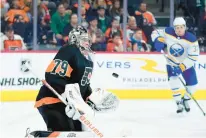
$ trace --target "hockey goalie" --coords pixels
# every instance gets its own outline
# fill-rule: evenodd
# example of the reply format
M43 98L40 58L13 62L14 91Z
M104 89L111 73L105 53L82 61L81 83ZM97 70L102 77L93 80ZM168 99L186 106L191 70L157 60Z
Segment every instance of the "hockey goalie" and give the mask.
M86 29L81 26L79 26L71 31L69 35L69 44L61 48L48 66L45 73L45 80L69 103L73 103L67 105L63 104L61 100L57 98L55 94L51 92L51 90L44 85L40 89L36 99L35 107L37 108L43 119L47 127L48 131L36 131L28 133L27 137L48 137L57 136L61 135L61 131L67 132L72 131L83 131L82 123L78 120L80 117L80 112L89 116L93 118L94 112L106 112L115 110L118 106L119 101L117 97L112 93L102 89L98 88L93 90L90 86L90 79L92 74L93 66L93 62L94 52L90 49L91 43L89 35Z

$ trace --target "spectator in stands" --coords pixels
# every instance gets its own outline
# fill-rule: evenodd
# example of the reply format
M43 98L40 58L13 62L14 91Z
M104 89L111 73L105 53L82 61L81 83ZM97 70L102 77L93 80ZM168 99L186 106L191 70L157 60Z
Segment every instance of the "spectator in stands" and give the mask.
M109 52L123 52L123 44L120 33L117 32L112 35L112 40L109 41L111 42L108 42L107 47L106 51L107 50Z
M51 19L50 14L48 9L47 4L46 2L42 2L38 7L38 27L37 25L38 29L38 43L43 44L55 44L56 42L57 41L53 40L53 34L54 34L51 29L50 25Z
M88 31L90 35L92 40L92 44L91 49L95 51L105 51L106 47L105 42L105 38L103 33L97 26L98 22L96 17L95 16L91 16L89 20L89 25L90 23L88 30Z
M62 3L62 0L49 0L49 2L54 2L56 5L57 6ZM73 1L77 1L75 0L70 0Z
M137 29L138 29L136 22L136 20L134 16L130 16L128 19L128 28L134 31Z
M143 0L128 0L128 14L131 16L135 16L135 13L136 7L140 7L139 6L141 2L142 4Z
M87 21L88 19L87 18L88 16L86 14L86 8L83 6L81 10L81 14L82 18L81 19L81 25L85 27L86 28L88 28L89 24Z
M114 18L119 18L120 19L121 14L122 16L123 10L120 5L120 1L118 0L114 0L113 4L110 9L109 12L111 17Z
M144 19L144 25L151 25L149 26L153 25L157 25L155 24L157 23L155 18L154 17L154 16L151 12L147 11L147 4L143 2L143 3L140 4L139 11L136 11L135 14L138 15L142 15Z
M67 1L69 0L63 0L60 2L64 5L65 9L67 9L71 6L68 4L71 4Z
M138 16L142 16L143 17L143 21L142 26L139 27L143 30L143 31L147 39L147 43L152 43L151 38L152 31L154 30L153 26L157 24L155 23L157 23L155 18L154 17L154 16L151 12L147 11L147 4L143 2L143 3L140 4L139 11L136 11L136 15Z
M8 10L10 7L9 3L5 0L1 0L1 4L0 2L1 6L0 4L1 8L1 18L5 16L4 15L8 12Z
M123 38L123 34L121 29L120 28L119 20L115 18L113 18L112 22L111 27L106 30L105 34L106 40L107 42L111 40L114 33L116 33L116 32L120 34L121 40Z
M108 8L110 8L112 5L112 1L114 0L105 0L106 3Z
M25 21L24 21L22 16L20 15L16 15L14 18L13 29L14 27L14 33L19 35L23 38L24 38L26 26Z
M21 36L14 34L14 30L12 26L10 25L6 27L5 30L5 36L4 34L1 38L1 41L0 50L25 50L27 49L24 43L22 38L21 37Z
M131 36L134 34L137 29L139 29L137 26L135 17L134 16L130 16L128 20L127 33L127 39L130 41ZM145 35L143 31L142 33L142 37L145 42L147 42L146 36Z
M43 7L46 13L47 9L48 9L50 16L54 14L56 12L57 8L57 6L55 2L58 2L56 1L54 2L50 0L48 0L50 1L46 0L41 1L39 0L39 4L37 4L42 6L40 7Z
M70 23L69 23L64 27L63 32L63 36L64 42L67 42L69 38L68 37L69 34L71 30L77 26L78 24L78 19L77 14L73 13L75 14L72 14L70 19Z
M24 22L28 23L30 21L26 11L21 9L19 4L19 0L14 0L13 3L13 7L8 11L6 15L5 20L9 22L7 23L13 23L14 21L14 17L17 15L19 15L23 17Z
M72 14L72 10L69 8L71 8L70 4L68 0L62 0L61 2L64 6L66 10L67 13L71 15ZM73 11L73 13L74 13L74 12Z
M130 38L132 46L132 51L137 52L137 51L142 52L150 52L150 48L149 47L146 43L142 38L142 30L141 29L137 29L131 38Z
M21 9L25 11L27 13L27 17L28 15L30 22L32 19L32 14L31 14L33 11L32 0L18 0L21 2L19 4Z
M85 10L86 14L87 15L88 15L92 14L92 10L90 5L86 0L82 0L81 3L81 7L84 7L86 11ZM72 11L73 13L77 13L78 5L77 1L78 2L77 0L76 2L73 6Z
M28 13L29 12L31 11L32 5L32 0L19 0L19 5L20 9L21 9Z
M70 15L71 14L66 13L65 9L63 4L59 4L61 5L58 5L58 11L52 16L51 27L51 28L55 35L56 36L57 44L58 45L60 46L63 45L63 35L62 37L63 30L67 23L69 23Z
M97 10L98 12L98 7L101 7L99 6L104 7L105 11L105 15L108 15L109 11L108 10L108 6L105 0L94 0L92 6L93 16L97 16L98 15Z
M51 18L48 6L49 2L43 1L45 2L41 2L38 7L38 18L40 18L44 20L45 22L49 22L50 24Z
M56 42L57 41L53 40L53 34L54 34L51 30L50 24L44 20L42 19L43 20L39 20L38 25L39 23L38 28L38 42L41 44L56 44Z
M5 31L5 27L7 24L4 19L5 18L1 18L0 24L1 30L1 32L4 32Z
M105 32L110 25L111 23L111 21L109 17L105 15L105 8L101 6L99 6L98 9L98 28L100 28L104 34Z
M188 17L193 18L194 22L193 26L196 27L200 28L202 27L200 18L202 13L205 14L206 12L206 5L205 7L206 1L204 0L181 0L180 3L182 5L179 5L183 8L184 12L184 16L188 16L186 17L190 16Z
M100 6L104 7L104 9L107 9L107 4L105 0L94 0L92 7L94 9L98 9L99 5Z
M0 4L1 8L1 22L0 23L1 27L1 31L4 32L6 24L7 24L5 20L4 21L4 17L8 11L8 10L10 7L9 3L5 0L1 0L1 4L0 2L1 6Z
M69 4L72 5L76 4L78 1L76 0L68 0L70 1Z

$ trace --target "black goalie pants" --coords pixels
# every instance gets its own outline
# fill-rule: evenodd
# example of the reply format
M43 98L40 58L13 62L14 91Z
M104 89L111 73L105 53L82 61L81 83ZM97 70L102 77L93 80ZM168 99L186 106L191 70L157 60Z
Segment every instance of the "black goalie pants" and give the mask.
M56 104L44 105L38 108L38 109L44 120L47 126L48 131L82 131L82 129L81 122L77 120L73 120L66 115L65 110L65 105L62 103L54 103Z

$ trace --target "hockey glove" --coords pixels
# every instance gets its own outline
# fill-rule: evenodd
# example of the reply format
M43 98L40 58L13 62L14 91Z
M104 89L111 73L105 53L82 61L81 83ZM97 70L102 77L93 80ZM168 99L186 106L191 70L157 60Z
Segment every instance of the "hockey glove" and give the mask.
M158 51L159 52L164 49L165 45L164 42L164 38L160 37L156 38L154 42L154 46L157 52Z
M80 119L79 118L81 114L85 114L90 116L94 115L94 111L91 108L91 107L86 104L81 95L79 85L80 84L76 83L74 84L67 84L65 87L65 92L61 95L64 97L65 97L68 102L68 104L65 109L65 111L66 115L74 120Z
M73 119L74 120L78 120L80 117L80 111L79 111L72 105L67 105L65 109L66 114L68 117Z
M107 112L116 110L119 104L119 100L117 96L112 93L102 89L98 88L94 89L87 102L96 112Z

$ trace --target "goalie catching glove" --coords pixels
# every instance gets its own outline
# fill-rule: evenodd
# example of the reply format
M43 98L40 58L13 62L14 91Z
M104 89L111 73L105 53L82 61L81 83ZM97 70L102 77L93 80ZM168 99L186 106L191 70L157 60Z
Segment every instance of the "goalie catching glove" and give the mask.
M115 111L119 104L119 98L118 100L117 96L112 93L105 90L103 89L97 88L93 90L91 95L89 97L87 101L88 104L97 112L104 112Z

